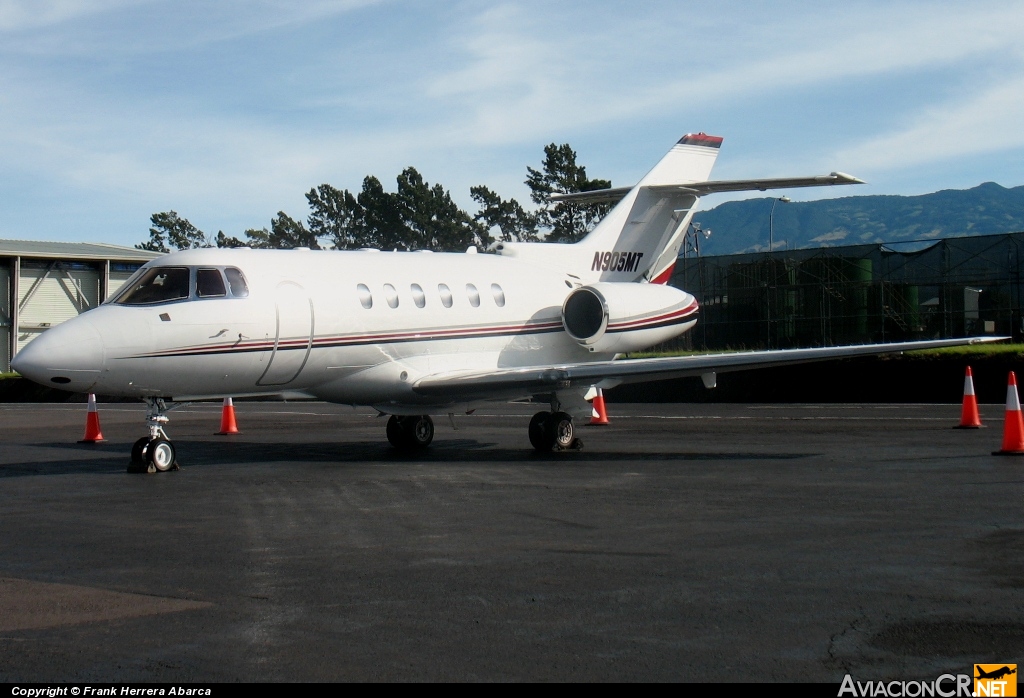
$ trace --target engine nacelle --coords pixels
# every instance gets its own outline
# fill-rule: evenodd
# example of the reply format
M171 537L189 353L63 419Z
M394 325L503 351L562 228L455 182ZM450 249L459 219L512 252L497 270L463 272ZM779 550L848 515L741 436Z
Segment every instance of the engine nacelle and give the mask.
M606 283L602 282L580 287L570 293L562 305L562 320L565 331L580 344L593 352L614 353L640 350L675 337L693 327L697 319L698 304L691 294L667 285L630 283Z

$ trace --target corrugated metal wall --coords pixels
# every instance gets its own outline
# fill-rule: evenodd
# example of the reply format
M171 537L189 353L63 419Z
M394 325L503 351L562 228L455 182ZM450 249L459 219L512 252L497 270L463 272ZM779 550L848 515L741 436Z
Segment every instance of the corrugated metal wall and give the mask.
M0 372L9 371L12 340L18 351L49 328L76 316L87 309L96 307L102 300L104 270L109 266L107 281L108 293L114 293L143 265L143 261L121 261L98 259L62 259L57 256L42 260L38 257L20 258L20 271L14 279L14 270L18 262L18 255L0 256ZM12 313L18 315L17 335L13 336ZM18 298L12 308L12 295L16 285Z
M10 356L11 312L10 305L11 290L10 285L10 268L0 261L0 372L8 371Z
M84 265L49 264L23 261L19 283L19 322L18 351L47 328L76 316L85 310L98 304L101 284L101 273L98 269Z
M114 295L129 278L135 273L134 269L125 271L123 270L112 268L110 271L108 279L108 297Z

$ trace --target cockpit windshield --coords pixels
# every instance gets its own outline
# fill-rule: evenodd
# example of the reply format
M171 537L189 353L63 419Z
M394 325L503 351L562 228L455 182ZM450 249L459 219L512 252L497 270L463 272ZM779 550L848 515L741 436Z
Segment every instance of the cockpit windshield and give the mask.
M190 270L186 267L155 267L148 270L144 275L133 281L132 286L126 292L119 295L115 302L126 305L145 305L187 299L190 293Z
M247 298L250 292L244 274L236 267L159 267L141 268L106 302L123 305L147 305L179 301L227 298Z

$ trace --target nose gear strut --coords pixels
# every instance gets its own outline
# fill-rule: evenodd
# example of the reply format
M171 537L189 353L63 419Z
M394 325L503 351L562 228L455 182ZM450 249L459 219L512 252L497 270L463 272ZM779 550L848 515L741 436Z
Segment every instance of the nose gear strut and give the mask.
M131 459L127 472L134 473L142 472L149 473L163 472L180 469L176 456L176 449L163 428L170 420L164 413L181 405L175 404L168 408L163 398L146 398L147 410L146 423L149 430L149 436L143 437L136 441L131 450Z

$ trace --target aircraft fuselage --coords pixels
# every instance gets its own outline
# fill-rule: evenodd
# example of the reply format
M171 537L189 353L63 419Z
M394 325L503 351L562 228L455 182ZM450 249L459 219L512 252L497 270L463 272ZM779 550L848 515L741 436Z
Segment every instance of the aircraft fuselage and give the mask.
M147 264L189 274L187 298L123 305L124 294L50 331L24 349L20 366L32 366L33 379L74 391L144 398L157 397L179 400L289 392L298 392L335 402L375 406L394 413L424 413L452 407L453 400L418 395L410 388L420 376L463 370L483 370L611 359L615 353L583 345L564 331L561 306L569 293L582 285L579 278L531 263L497 255L412 252L220 250L208 249L174 253ZM696 305L690 295L673 289L692 309L668 326L645 328L643 316L633 332L653 344L690 329L696 321ZM241 270L246 288L243 295L226 282L223 295L203 296L196 277L202 268L224 275L227 269Z

